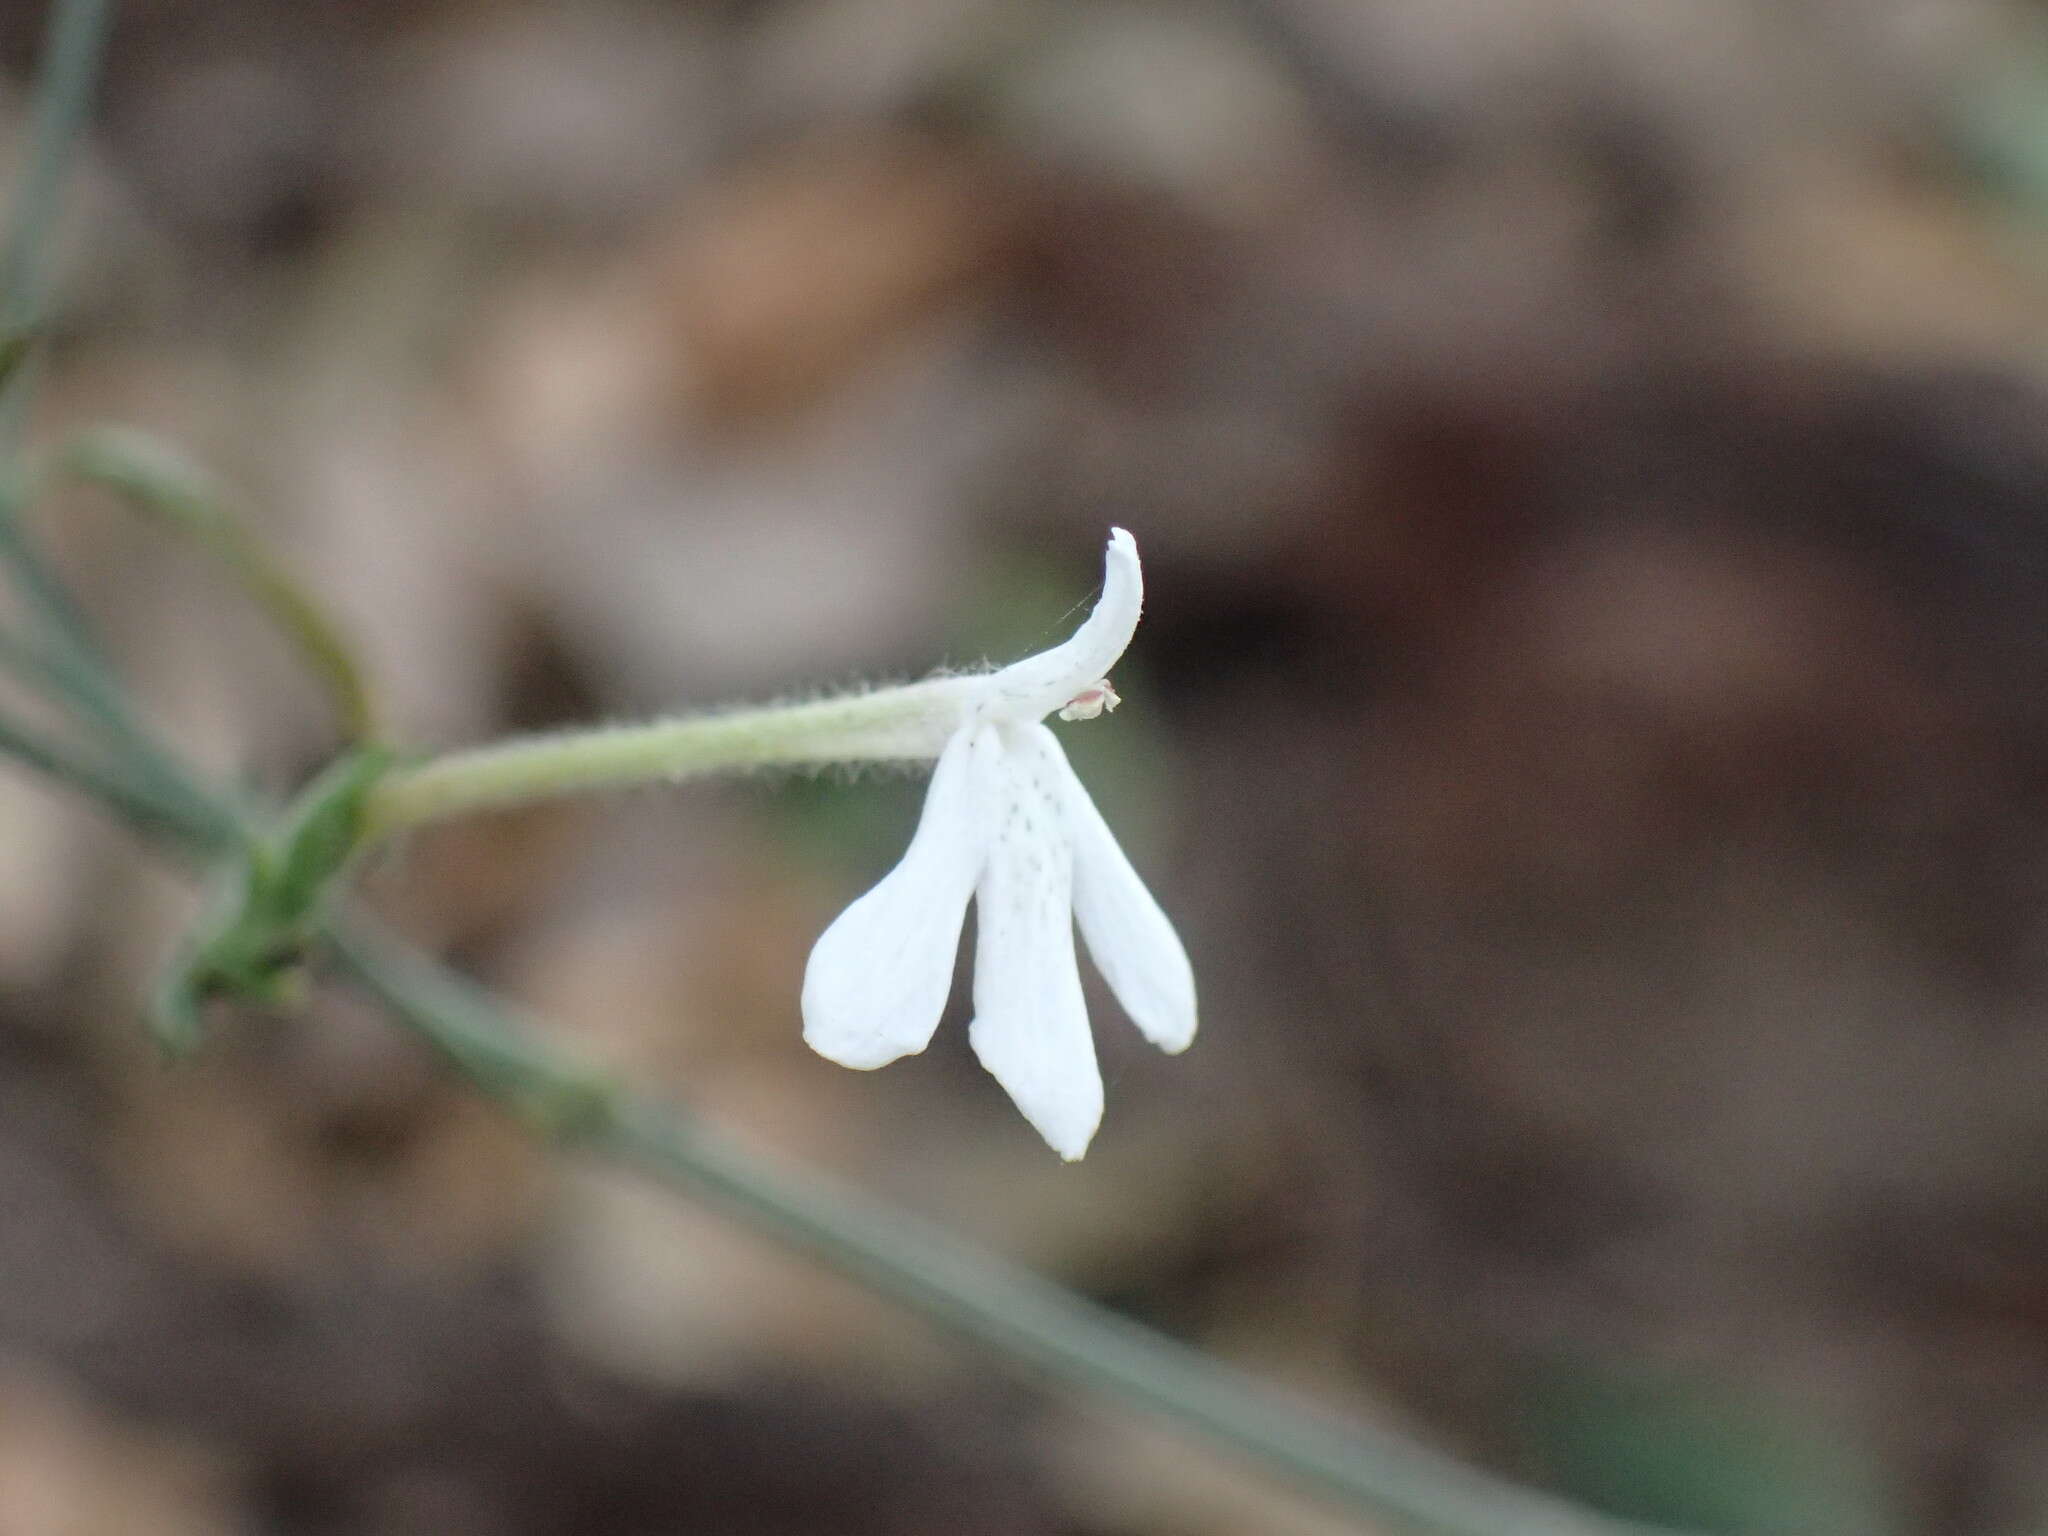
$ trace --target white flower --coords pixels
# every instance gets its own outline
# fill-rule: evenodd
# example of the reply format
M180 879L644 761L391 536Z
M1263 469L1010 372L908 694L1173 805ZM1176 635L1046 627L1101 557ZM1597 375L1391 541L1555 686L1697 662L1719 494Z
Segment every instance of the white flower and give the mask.
M1196 1032L1192 970L1173 927L1131 867L1043 719L1057 710L1066 718L1090 718L1117 702L1105 678L1132 638L1143 597L1135 540L1116 528L1106 551L1104 592L1086 623L1063 645L984 676L949 680L943 738L920 823L901 862L827 928L809 957L802 997L805 1040L822 1055L851 1068L872 1069L927 1047L945 1006L969 898L979 912L970 1040L979 1058L1051 1146L1069 1161L1083 1155L1102 1116L1103 1092L1083 1000L1073 935L1075 921L1112 992L1148 1039L1169 1053L1184 1050Z

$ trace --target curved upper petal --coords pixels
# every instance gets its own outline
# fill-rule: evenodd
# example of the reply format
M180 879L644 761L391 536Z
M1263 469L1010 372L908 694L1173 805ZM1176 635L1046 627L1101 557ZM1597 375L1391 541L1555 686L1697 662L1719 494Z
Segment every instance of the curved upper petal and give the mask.
M1039 724L1019 733L1047 766L1042 771L1058 785L1073 852L1073 911L1093 960L1126 1012L1149 1041L1169 1052L1178 1053L1190 1044L1198 1026L1193 968L1174 927L1133 868L1050 730Z
M1073 937L1072 862L1059 783L1038 752L1015 750L1016 736L1006 731L996 826L976 893L978 927L971 1042L979 1058L1045 1140L1068 1161L1082 1157L1099 1123L1103 1107L1103 1090L1086 1016Z
M1142 607L1143 583L1135 541L1127 531L1114 527L1106 549L1103 591L1087 621L1063 644L1005 667L986 679L984 696L991 712L1008 721L1038 721L1106 677L1130 643Z
M938 757L918 825L906 853L893 870L845 910L818 939L807 964L802 994L805 1041L823 1056L850 1068L871 1069L926 1048L940 1019L951 984L966 907L982 869L990 831L985 796L997 747L993 727L957 730Z

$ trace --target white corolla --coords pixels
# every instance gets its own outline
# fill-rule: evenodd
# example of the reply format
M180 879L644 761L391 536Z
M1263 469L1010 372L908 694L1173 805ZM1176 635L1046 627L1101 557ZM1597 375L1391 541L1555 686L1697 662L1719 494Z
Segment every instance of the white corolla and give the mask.
M873 1069L927 1047L946 1002L969 899L978 907L971 1042L979 1058L1050 1145L1070 1161L1083 1155L1101 1119L1103 1091L1083 999L1074 941L1076 923L1101 974L1145 1037L1169 1053L1186 1049L1197 1027L1193 972L1173 927L1127 860L1043 719L1056 711L1069 720L1091 718L1118 702L1106 677L1131 640L1142 604L1142 576L1133 537L1116 528L1107 547L1103 593L1090 617L1065 644L983 676L946 679L929 727L937 759L920 822L901 862L827 928L810 955L802 996L805 1039L819 1053L850 1068Z

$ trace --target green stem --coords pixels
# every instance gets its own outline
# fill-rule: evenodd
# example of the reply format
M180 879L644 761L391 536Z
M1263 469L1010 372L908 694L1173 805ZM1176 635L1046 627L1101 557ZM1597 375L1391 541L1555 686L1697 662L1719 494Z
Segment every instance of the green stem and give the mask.
M12 517L10 492L0 488L0 565L7 569L31 611L41 620L42 638L34 642L0 631L0 665L46 698L93 725L122 762L125 780L160 806L177 806L187 820L207 826L209 837L222 841L238 834L235 816L215 802L184 766L134 716L119 683L105 669L63 589L24 540Z
M11 472L0 486L0 563L48 635L29 671L42 690L97 722L125 761L125 773L111 774L76 756L60 753L75 784L127 800L123 814L154 823L167 815L207 840L224 837L233 820L135 719L92 638L88 622L19 528L23 489ZM44 320L61 197L69 166L86 124L112 15L110 0L54 0L46 29L24 168L11 199L4 246L0 246L0 340L16 349ZM32 369L16 358L0 388L0 450L19 436ZM9 750L33 752L41 767L54 761L18 732L11 732Z
M604 1085L590 1069L532 1037L480 989L356 921L337 922L330 932L346 969L483 1092L557 1128L565 1138L630 1164L656 1180L713 1201L751 1226L790 1243L865 1286L1011 1359L1159 1414L1361 1511L1440 1536L1650 1536L1651 1528L1603 1518L1483 1474L1415 1440L1339 1419L996 1258L976 1252L922 1222L838 1186L773 1165L756 1150L740 1148L672 1109Z
M49 15L41 55L25 171L12 199L4 258L0 260L0 294L4 294L4 321L10 330L21 330L38 315L46 292L54 231L70 159L88 118L111 15L109 0L55 0Z
M64 471L113 490L130 506L152 517L212 557L230 574L325 687L347 740L360 743L373 739L380 729L373 697L343 632L309 590L227 506L224 498L202 471L166 445L135 431L105 427L79 437L57 454L56 463Z
M232 824L226 812L163 794L158 788L93 761L14 722L0 718L0 753L99 802L143 837L167 841L193 853L218 851Z
M23 531L20 518L27 498L23 477L0 474L0 564L41 632L36 644L13 639L0 644L0 660L48 698L71 709L94 726L140 780L146 781L163 801L180 801L196 813L212 809L212 797L136 716L126 694L106 662L82 612Z
M960 706L962 679L937 680L812 702L524 738L448 755L388 774L369 797L365 813L366 841L449 816L598 789L779 765L806 765L848 761L934 758Z
M67 648L100 666L97 645L86 617L37 549L28 540L21 527L27 499L21 481L11 476L0 478L0 563L4 563L20 596L63 641Z
M11 201L5 247L0 252L0 335L16 337L40 327L46 305L54 238L67 170L89 114L111 16L110 0L54 0L45 32L25 168ZM24 412L28 367L16 369L0 402L0 438L10 442L18 436Z
M71 707L101 726L119 769L103 769L68 749L36 754L32 765L71 781L90 794L98 783L119 784L129 798L149 802L155 822L167 816L193 841L224 849L246 840L246 829L240 815L205 791L187 769L127 713L121 696L75 656L60 648L39 647L0 631L0 666L57 705ZM13 728L10 741L36 740ZM68 765L61 773L51 766L54 761ZM136 818L117 807L131 823Z
M122 780L160 808L176 807L182 821L204 829L207 840L225 845L241 837L240 820L210 796L181 764L129 715L123 695L86 660L60 644L35 644L0 630L0 666L59 706L68 706L99 726L120 759ZM74 754L69 761L82 763Z

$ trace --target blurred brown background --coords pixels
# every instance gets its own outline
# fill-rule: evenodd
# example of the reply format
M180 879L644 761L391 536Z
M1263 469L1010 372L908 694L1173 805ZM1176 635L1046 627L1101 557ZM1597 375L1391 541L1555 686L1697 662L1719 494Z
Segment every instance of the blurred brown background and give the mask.
M704 785L472 822L419 838L374 876L393 916L592 1051L747 1136L885 1193L1177 1334L1509 1472L1630 1513L1732 1532L2025 1536L2048 1527L2048 11L2016 0L1099 0L354 0L128 0L69 228L67 298L36 434L114 419L164 432L212 465L349 618L410 742L424 747L1020 655L1063 633L1112 522L1139 535L1152 594L1115 719L1066 732L1082 772L1189 941L1204 992L1204 1038L1167 1062L1097 997L1110 1112L1088 1161L1062 1168L975 1068L955 1016L929 1054L876 1075L846 1074L801 1049L795 1000L809 942L901 850L919 789L893 778ZM987 1533L991 1536L1282 1536L1357 1528L1145 1425L1025 1385L731 1227L599 1167L551 1160L346 997L297 1022L231 1019L199 1065L166 1074L138 1037L133 1001L193 899L73 803L10 773L0 803L0 1533ZM204 567L81 496L43 514L166 728L220 772L284 791L333 746L311 692ZM0 7L0 156L16 153L42 6Z

